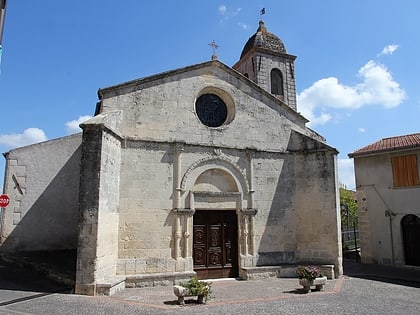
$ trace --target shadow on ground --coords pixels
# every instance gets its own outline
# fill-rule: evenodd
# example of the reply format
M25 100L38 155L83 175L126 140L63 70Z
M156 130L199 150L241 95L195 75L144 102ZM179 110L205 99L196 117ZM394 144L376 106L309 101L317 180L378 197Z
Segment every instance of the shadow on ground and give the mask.
M76 259L76 251L56 251L54 252L41 252L3 253L0 257L0 290L25 291L48 293L55 292L71 292L74 286Z
M419 288L420 288L420 267L412 266L396 267L387 265L367 264L363 264L354 260L345 259L343 263L344 274L351 277L383 282L388 283Z

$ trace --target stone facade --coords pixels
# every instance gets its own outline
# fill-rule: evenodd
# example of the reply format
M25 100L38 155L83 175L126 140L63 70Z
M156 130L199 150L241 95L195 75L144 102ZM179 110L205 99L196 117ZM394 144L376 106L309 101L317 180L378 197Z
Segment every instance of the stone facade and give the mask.
M420 246L418 242L420 235L420 184L419 180L420 160L420 134L400 136L383 139L349 154L354 160L355 174L357 191L358 221L360 238L361 260L364 263L382 264L402 266L407 265L415 265L420 266ZM396 169L393 170L392 159L401 157L411 157L415 164L411 170L413 177L418 182L405 183L401 186L395 183ZM404 241L404 218L417 218L417 226L414 221L409 223L413 229L409 234L409 238ZM406 170L411 169L407 166Z
M76 292L84 294L109 294L124 286L165 285L187 279L196 272L198 237L195 233L197 212L235 213L233 234L236 244L226 243L226 250L233 260L232 272L245 279L251 278L247 273L257 274L261 270L293 266L300 263L334 265L336 276L342 274L341 243L336 162L337 151L326 144L325 139L306 127L307 120L296 111L296 95L294 79L292 75L294 57L265 49L258 82L231 68L216 59L210 61L101 89L95 117L81 125L83 132L81 142L80 184L78 204L79 209ZM213 119L212 113L203 119L197 111L197 100L206 95L225 106L226 116L218 126L209 127L204 119ZM282 84L283 98L270 94L270 72L274 68L284 71ZM273 40L276 48L281 46L278 38L263 32L267 46ZM240 63L245 64L260 50L253 48Z
M7 208L3 209L1 225L1 250L51 250L74 249L77 245L77 240L79 168L81 153L80 143L81 135L79 134L16 149L4 154L6 161L6 170L4 186L4 192L10 196L10 203Z

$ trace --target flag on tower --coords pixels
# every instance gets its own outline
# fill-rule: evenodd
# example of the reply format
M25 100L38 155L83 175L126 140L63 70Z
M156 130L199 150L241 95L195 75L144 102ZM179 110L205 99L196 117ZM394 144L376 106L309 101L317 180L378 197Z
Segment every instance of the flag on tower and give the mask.
M262 8L260 11L260 15L264 15L265 13L265 8Z

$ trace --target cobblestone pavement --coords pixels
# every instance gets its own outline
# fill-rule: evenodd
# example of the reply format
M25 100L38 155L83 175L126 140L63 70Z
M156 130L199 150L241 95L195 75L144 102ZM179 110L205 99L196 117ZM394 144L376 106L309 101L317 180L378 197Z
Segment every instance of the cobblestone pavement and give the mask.
M204 305L198 305L193 297L187 298L185 306L177 305L172 287L162 287L127 289L112 296L104 296L90 297L71 294L55 293L43 290L31 291L26 290L20 299L8 299L11 285L0 287L0 314L58 314L62 315L87 314L91 315L100 314L204 314L325 314L419 314L420 306L420 269L395 268L357 264L346 264L345 276L328 281L323 291L303 293L297 279L293 278L282 278L242 281L231 279L213 282L213 297Z
M0 314L142 314L282 314L418 314L420 307L420 288L412 286L345 276L336 280L329 280L323 291L318 292L302 293L296 279L272 279L248 281L225 280L213 282L213 298L204 305L195 304L194 298L187 298L185 306L176 305L176 299L171 287L162 287L129 289L110 297L90 297L68 294L48 294L6 305L0 307Z

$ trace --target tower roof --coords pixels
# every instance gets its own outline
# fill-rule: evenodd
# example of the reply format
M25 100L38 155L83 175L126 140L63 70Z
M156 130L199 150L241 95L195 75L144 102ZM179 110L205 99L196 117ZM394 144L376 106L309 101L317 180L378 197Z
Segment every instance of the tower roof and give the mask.
M254 35L249 38L243 49L241 55L241 59L249 51L253 48L258 48L266 50L270 52L279 53L286 53L285 47L283 43L278 36L268 32L264 24L264 21L260 20L258 29Z

